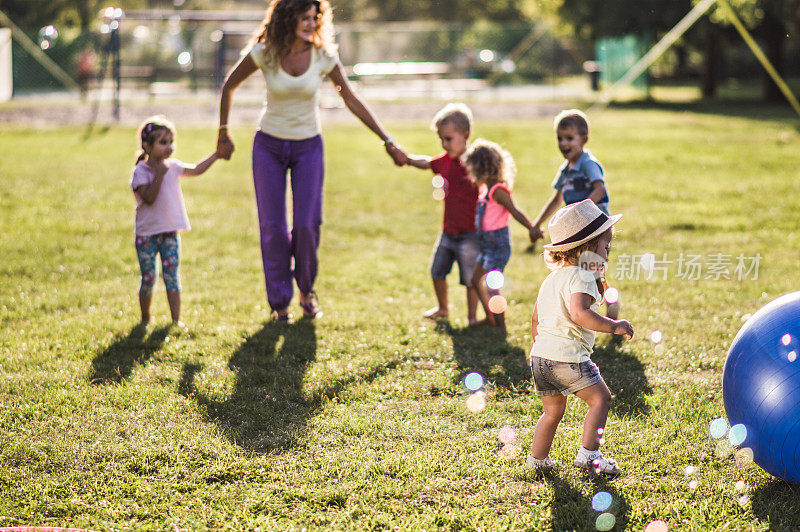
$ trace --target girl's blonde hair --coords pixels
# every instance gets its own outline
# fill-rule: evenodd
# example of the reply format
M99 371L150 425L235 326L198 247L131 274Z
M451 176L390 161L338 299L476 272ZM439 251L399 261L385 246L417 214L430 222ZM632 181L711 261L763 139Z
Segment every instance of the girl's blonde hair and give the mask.
M552 251L545 249L543 254L545 263L548 268L552 270L569 265L578 265L580 256L587 251L594 251L600 239L610 232L613 234L613 226L590 240L570 249L562 251Z
M333 19L331 6L327 0L272 0L268 7L264 18L252 41L252 45L263 43L266 64L272 67L277 65L281 59L287 55L295 38L295 31L300 16L314 6L317 11L318 22L313 35L313 44L332 56L335 52Z
M513 183L516 172L516 166L511 154L496 143L483 139L476 139L470 146L466 154L466 164L471 170L471 179L483 178L497 182L505 183L509 188L513 187Z
M151 145L159 138L163 131L169 131L175 139L176 135L176 130L174 125L162 115L154 115L144 120L138 129L137 136L140 148L137 152L137 164L141 161L145 159L146 155L145 144Z
M433 116L430 128L434 131L438 132L439 128L448 123L452 124L461 132L467 134L471 132L473 117L472 111L466 104L460 103L448 103Z

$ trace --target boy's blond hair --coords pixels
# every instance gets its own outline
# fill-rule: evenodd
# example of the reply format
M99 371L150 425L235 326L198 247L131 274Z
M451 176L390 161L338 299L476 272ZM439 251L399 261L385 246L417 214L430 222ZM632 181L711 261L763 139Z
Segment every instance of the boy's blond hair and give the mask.
M462 103L449 103L437 112L433 118L430 126L433 131L436 131L446 123L451 123L463 133L470 133L472 128L473 114L469 107Z
M586 114L577 109L568 109L560 112L554 119L554 130L565 128L574 127L580 135L588 136L589 132L589 123Z
M503 148L499 144L480 138L474 141L467 150L465 161L467 165L475 175L471 175L471 178L490 176L495 177L497 181L507 184L509 188L513 187L514 178L516 173L516 166L513 158L508 151Z

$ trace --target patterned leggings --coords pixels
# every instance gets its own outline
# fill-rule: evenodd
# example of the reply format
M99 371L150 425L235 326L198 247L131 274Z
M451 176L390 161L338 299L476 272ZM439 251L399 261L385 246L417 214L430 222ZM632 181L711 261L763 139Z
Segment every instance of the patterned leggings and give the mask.
M139 290L139 294L143 296L151 296L156 278L156 255L161 254L162 275L167 291L180 291L179 265L180 261L180 236L175 232L170 232L147 236L136 236L135 245L141 272L141 282Z

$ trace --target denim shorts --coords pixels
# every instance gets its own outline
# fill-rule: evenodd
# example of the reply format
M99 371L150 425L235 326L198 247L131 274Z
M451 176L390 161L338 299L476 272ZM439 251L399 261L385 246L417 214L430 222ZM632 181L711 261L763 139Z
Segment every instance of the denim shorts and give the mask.
M590 360L578 363L560 362L534 356L531 359L531 370L535 387L535 392L537 396L562 394L566 396L598 383L602 378L595 363Z
M502 272L510 259L511 251L510 235L508 225L506 227L490 231L479 231L480 247L480 254L478 258L478 263L487 271L497 270Z
M431 263L430 272L432 279L437 280L445 279L452 269L453 263L457 261L459 266L460 284L470 286L479 250L479 243L477 233L473 232L450 234L442 232L435 245L433 257Z

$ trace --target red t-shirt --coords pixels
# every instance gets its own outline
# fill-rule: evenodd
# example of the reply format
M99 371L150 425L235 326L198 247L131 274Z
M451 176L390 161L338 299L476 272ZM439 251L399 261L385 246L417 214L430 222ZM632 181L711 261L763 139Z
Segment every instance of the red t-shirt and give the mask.
M478 190L474 183L469 178L465 167L459 159L454 159L445 152L431 160L431 168L435 174L441 175L445 181L444 186L445 194L443 220L443 233L454 234L475 231L475 219Z

